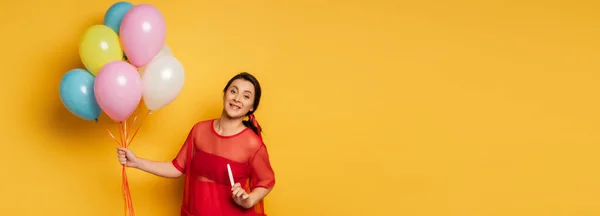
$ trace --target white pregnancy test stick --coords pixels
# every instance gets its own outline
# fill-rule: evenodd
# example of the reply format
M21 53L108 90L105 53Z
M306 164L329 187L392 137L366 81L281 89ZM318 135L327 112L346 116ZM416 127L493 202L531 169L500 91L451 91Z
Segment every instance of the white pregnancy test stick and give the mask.
M231 169L229 164L227 164L228 172L229 177L232 188L234 185L234 181Z

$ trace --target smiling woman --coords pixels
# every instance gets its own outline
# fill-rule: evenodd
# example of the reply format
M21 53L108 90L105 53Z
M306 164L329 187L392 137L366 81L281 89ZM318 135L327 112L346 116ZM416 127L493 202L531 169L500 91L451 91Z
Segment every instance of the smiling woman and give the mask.
M223 90L223 111L220 118L202 121L195 124L192 128L186 140L176 157L171 161L158 162L136 157L131 150L124 148L118 148L118 156L121 163L159 176L170 178L176 178L184 174L186 179L185 184L184 199L181 211L182 216L214 215L233 216L252 216L265 215L262 202L263 198L271 191L275 183L274 172L270 164L269 156L265 145L261 137L261 129L253 114L258 107L261 95L261 90L259 82L253 75L243 72L230 79ZM231 178L235 179L232 186L227 168L231 168ZM249 120L243 120L248 115Z
M255 119L253 114L258 107L261 96L261 89L260 84L254 76L245 72L237 75L231 79L229 81L223 90L224 94L224 105L225 109L223 110L227 116L239 116L244 114L249 116L249 121L242 121L245 126L252 129L258 136L262 130ZM229 110L233 111L230 113L227 111Z

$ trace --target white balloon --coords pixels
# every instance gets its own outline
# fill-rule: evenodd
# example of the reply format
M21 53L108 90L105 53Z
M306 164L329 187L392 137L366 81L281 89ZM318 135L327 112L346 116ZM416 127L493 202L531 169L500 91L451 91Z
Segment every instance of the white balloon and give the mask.
M169 46L165 43L162 48L159 52L154 58L153 56L153 60L159 57L166 56L173 56L172 50L171 50ZM145 71L145 67L148 65L146 65L138 68L139 75L143 77Z
M167 55L169 56L173 56L172 50L171 50L169 46L165 43L162 48L159 52L154 58L155 58Z
M183 87L185 75L184 74L184 68L177 58L171 55L163 55L156 57L142 69L143 93L143 99L146 106L150 111L155 111L173 102L180 93Z

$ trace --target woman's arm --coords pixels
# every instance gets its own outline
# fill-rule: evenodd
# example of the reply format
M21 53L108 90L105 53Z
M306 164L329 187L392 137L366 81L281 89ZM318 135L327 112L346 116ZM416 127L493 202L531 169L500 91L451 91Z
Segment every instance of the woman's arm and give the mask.
M172 162L156 161L154 161L142 158L138 158L138 165L136 168L149 173L159 176L167 178L176 178L180 177L183 173L176 169Z
M240 183L236 183L232 188L232 196L235 202L239 205L245 208L250 208L258 203L271 192L275 184L275 179L274 172L271 166L267 150L265 145L263 144L255 153L253 158L251 160L251 179L254 184L249 186L253 187L252 191L248 193L242 188Z
M183 173L181 172L170 162L154 161L142 158L136 157L134 153L130 150L126 148L118 147L117 146L118 150L117 150L120 163L128 167L136 168L143 171L159 176L167 178L176 178L180 177Z
M251 206L253 206L257 203L259 202L270 193L273 188L274 187L268 188L259 187L255 189L249 194L249 197L251 202Z
M259 202L265 197L269 194L273 187L270 188L258 187L248 194L241 186L239 183L236 183L232 189L233 190L232 195L235 202L239 205L245 208L250 208L257 204Z

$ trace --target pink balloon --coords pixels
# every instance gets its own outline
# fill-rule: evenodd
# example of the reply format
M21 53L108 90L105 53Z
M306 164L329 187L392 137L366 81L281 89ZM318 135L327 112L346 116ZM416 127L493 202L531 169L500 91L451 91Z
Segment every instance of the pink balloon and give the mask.
M124 61L113 61L103 66L99 71L96 77L94 87L94 91L97 102L103 111L112 119L117 122L125 121L135 110L141 101L143 89L141 78L135 67Z
M166 25L163 16L157 8L148 4L140 4L131 8L125 15L120 26L120 39L122 47L129 60L134 66L139 67L143 66L150 62L160 51L162 49L165 42L166 34Z

